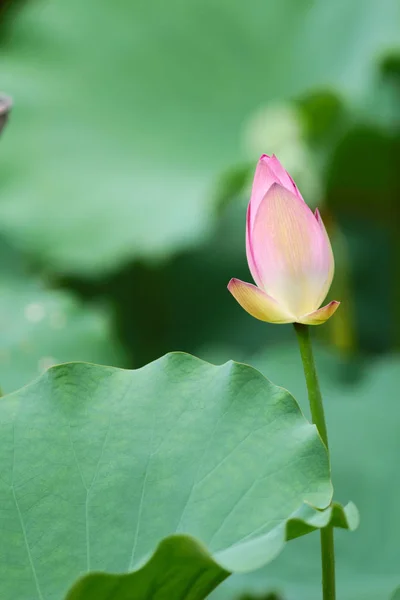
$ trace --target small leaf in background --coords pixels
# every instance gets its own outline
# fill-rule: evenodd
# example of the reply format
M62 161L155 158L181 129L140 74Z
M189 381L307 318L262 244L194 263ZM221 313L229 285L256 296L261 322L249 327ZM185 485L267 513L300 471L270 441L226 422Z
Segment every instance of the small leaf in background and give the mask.
M79 300L74 294L67 290L55 289L45 283L37 276L33 276L18 253L12 250L4 240L0 240L0 386L3 392L8 393L25 385L35 378L50 366L74 360L81 360L115 366L126 366L126 353L113 330L113 320L107 307Z
M0 379L3 392L10 392L28 383L50 366L74 360L84 360L101 364L124 365L125 361L123 348L115 338L109 313L103 308L80 302L68 291L46 289L39 282L29 281L11 286L2 284L0 279Z
M12 104L11 99L6 96L2 94L0 94L0 133L1 133L7 121L11 107Z

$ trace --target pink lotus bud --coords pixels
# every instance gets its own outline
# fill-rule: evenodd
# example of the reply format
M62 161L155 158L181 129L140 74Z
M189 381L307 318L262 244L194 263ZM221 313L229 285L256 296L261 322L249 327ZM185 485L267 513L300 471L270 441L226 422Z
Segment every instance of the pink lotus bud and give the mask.
M339 302L333 301L319 309L330 288L334 272L334 260L330 242L318 210L314 214L304 201L294 182L275 156L262 155L257 165L247 215L246 246L248 264L256 286L233 278L228 285L228 289L243 308L254 317L263 321L274 323L289 323L294 322L316 325L324 323L338 308Z

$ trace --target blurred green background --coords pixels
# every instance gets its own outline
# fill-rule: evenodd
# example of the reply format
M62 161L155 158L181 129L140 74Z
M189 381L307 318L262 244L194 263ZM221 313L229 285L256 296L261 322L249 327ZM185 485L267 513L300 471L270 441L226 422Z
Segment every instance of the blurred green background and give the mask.
M335 247L336 277L328 299L342 300L340 310L327 325L316 330L322 382L326 392L333 450L333 476L338 501L354 500L360 508L362 525L355 535L338 534L340 600L384 600L400 581L399 377L400 315L400 6L399 0L217 0L130 0L19 0L0 7L0 86L15 101L0 143L0 382L6 393L26 384L51 364L78 359L135 369L171 350L183 350L219 364L231 358L255 365L275 382L289 388L307 412L304 386L291 326L272 326L255 321L242 311L225 288L231 276L249 280L244 243L245 211L256 161L261 153L275 153L294 178L310 206L319 206ZM319 599L318 540L314 535L294 542L270 567L256 574L230 578L212 597L229 600L249 594L261 599L272 590L285 600L315 600Z

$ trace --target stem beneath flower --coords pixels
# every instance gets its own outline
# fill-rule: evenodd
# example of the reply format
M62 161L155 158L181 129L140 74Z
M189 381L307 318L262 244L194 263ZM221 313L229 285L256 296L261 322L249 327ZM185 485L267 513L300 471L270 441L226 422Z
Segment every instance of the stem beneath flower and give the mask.
M321 393L317 375L310 337L309 326L296 323L294 325L298 340L303 366L308 393L309 401L313 423L315 424L322 439L329 453L327 430ZM335 588L335 563L333 526L328 526L320 530L321 546L322 576L323 600L335 600L336 595Z

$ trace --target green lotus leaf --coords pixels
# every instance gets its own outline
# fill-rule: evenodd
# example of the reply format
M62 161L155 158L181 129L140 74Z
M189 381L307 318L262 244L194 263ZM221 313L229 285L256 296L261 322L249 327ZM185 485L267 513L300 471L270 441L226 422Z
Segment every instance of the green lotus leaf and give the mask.
M242 162L254 163L261 151L278 151L288 134L285 123L272 148L266 147L274 132L260 138L259 110L315 90L329 90L350 105L363 105L380 56L398 46L397 0L367 3L363 0L313 3L294 0L255 0L249 4L236 0L203 0L156 2L120 0L117 8L107 0L35 0L20 7L5 26L1 42L0 68L3 89L15 99L11 121L2 137L0 216L0 229L22 248L57 271L81 274L102 274L133 258L155 262L206 239L220 198L214 192L220 173ZM310 166L302 164L301 173L308 173Z
M70 592L70 598L100 598L98 589L112 590L113 598L171 598L171 584L183 598L200 599L232 571L251 571L274 559L288 540L329 524L352 529L358 522L354 507L329 507L332 494L327 454L314 426L305 419L292 395L271 383L253 368L233 362L217 367L185 354L170 354L136 371L74 363L53 367L30 385L3 398L0 404L0 500L1 504L0 573L3 600L62 599L77 578L86 575Z

